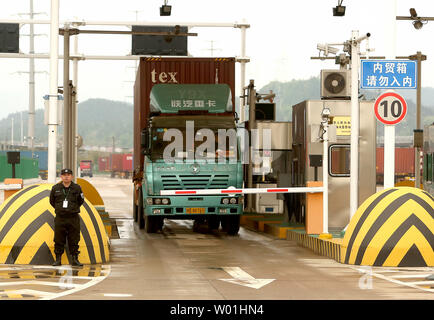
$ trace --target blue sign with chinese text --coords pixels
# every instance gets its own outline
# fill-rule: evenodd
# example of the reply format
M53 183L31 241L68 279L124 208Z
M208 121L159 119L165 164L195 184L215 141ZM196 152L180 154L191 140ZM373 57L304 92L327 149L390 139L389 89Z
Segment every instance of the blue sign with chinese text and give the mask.
M361 89L415 89L417 84L416 79L417 70L416 67L416 61L404 60L361 60Z

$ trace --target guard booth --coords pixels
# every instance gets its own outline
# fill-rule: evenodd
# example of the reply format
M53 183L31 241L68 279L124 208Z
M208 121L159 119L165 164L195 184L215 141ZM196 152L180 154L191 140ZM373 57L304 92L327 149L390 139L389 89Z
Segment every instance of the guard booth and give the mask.
M328 175L329 207L329 229L342 229L350 222L350 160L351 116L350 100L339 99L330 99L328 100L306 100L292 107L292 138L293 136L291 167L291 186L298 187L306 186L309 181L322 181L323 169L327 170ZM359 177L359 205L370 196L376 192L376 122L374 112L373 101L360 101L360 108ZM323 144L320 140L321 132L321 113L324 106L330 109L330 118L334 122L329 128L328 157L328 163L322 163L323 149ZM306 194L294 194L294 200L291 206L291 214L295 215L297 222L305 223L306 203Z
M256 123L258 131L259 141L258 147L259 156L263 158L261 163L253 166L253 188L265 188L288 187L289 185L291 155L292 151L292 123L288 122L268 120L257 120ZM262 214L281 214L285 212L285 196L281 194L272 193L268 194L253 194L253 203L255 212ZM263 141L263 136L264 130L270 130L271 136L271 150L264 150Z
M425 126L423 136L423 189L425 190L433 196L434 196L434 171L433 173L434 167L434 123L430 125Z

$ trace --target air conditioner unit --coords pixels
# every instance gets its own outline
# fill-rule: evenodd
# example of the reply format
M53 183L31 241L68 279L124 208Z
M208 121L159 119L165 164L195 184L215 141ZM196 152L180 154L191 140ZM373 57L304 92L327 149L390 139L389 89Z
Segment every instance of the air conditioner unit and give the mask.
M350 98L351 94L351 70L338 70L321 70L321 98L327 99L334 98Z

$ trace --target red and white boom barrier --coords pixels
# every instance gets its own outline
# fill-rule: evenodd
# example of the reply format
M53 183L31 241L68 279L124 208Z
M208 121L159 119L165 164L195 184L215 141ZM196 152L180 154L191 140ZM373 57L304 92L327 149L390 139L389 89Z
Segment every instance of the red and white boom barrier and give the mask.
M228 195L235 194L256 194L279 193L320 193L324 191L323 187L290 187L288 188L258 188L220 189L209 189L187 190L164 190L160 191L160 195L164 196L177 195L219 195L224 194Z

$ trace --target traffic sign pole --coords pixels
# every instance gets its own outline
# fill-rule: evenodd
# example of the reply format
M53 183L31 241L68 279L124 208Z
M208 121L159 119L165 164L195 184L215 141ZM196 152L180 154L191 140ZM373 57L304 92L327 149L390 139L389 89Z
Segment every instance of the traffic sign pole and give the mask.
M51 6L50 45L50 71L49 104L48 142L48 183L56 183L56 159L57 137L57 127L58 123L57 118L58 90L58 51L59 21L59 0L51 0Z
M391 125L385 125L384 132L384 171L384 189L394 187L395 181L395 126ZM389 0L389 9L386 13L389 19L386 19L387 23L386 24L389 32L386 32L386 37L388 42L386 59L395 59L396 55L396 6L396 0Z
M352 217L356 212L358 208L358 198L359 154L359 110L358 87L358 74L360 57L359 59L359 43L355 41L359 35L358 31L352 31L352 35L351 39L352 43L351 48L351 117L351 129L350 168L350 217Z

